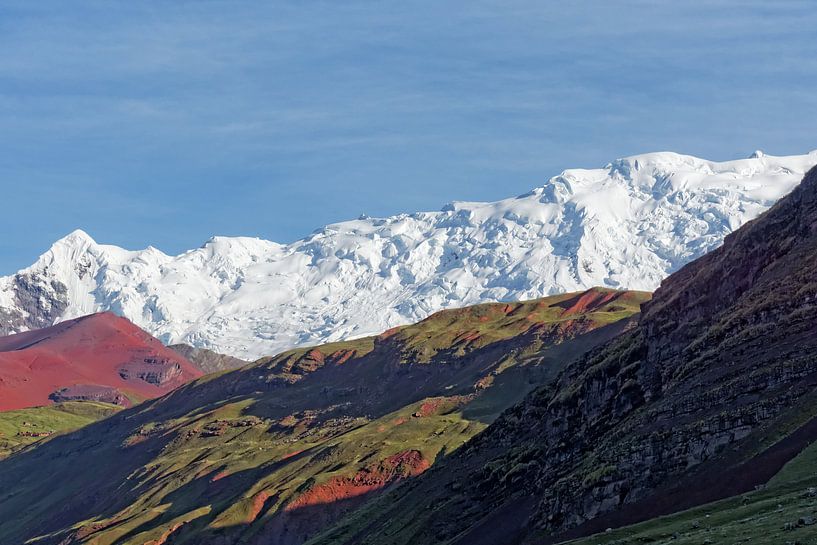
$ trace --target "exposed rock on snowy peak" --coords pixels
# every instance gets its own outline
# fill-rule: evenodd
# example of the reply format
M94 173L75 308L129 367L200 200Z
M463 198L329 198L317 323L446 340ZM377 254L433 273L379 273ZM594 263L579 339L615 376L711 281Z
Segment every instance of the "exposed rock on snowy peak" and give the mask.
M595 286L653 290L667 274L719 245L725 236L762 212L795 187L806 171L817 162L817 150L807 155L776 157L757 152L744 160L715 162L669 152L651 153L617 160L600 169L569 169L525 195L490 203L452 202L440 211L361 219L329 225L298 241L287 245L246 237L214 237L201 247L171 257L152 247L138 252L98 243L79 230L56 242L33 266L0 280L0 315L3 333L21 331L102 310L114 310L166 342L189 344L248 359L288 348L365 335L421 319L437 310L488 301L528 299Z

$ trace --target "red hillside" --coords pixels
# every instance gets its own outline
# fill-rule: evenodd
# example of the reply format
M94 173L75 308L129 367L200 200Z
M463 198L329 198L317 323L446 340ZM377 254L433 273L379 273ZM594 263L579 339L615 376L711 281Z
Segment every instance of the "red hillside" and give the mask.
M124 318L105 312L67 321L51 327L0 338L0 411L47 404L68 399L90 399L130 406L129 395L140 399L160 396L203 374L193 364Z

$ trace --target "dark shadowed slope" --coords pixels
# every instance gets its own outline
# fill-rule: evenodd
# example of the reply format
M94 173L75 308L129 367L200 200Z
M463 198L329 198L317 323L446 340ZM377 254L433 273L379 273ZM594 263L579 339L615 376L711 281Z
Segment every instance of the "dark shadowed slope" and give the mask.
M230 372L204 377L156 400L151 400L66 436L57 437L0 462L0 543L72 544L79 543L109 544L180 543L292 545L301 543L369 499L421 473L477 433L537 385L551 381L570 359L624 331L648 294L595 289L522 303L492 304L441 312L415 325L393 329L379 336L291 351Z
M491 427L426 474L360 512L316 541L322 543L439 543L488 544L550 542L638 521L752 490L773 476L782 466L817 437L817 321L817 171L811 171L795 191L762 216L726 238L723 246L670 276L643 309L638 327L572 364L554 384L541 388L501 416Z
M100 313L71 320L46 328L0 338L0 411L49 404L53 402L86 399L129 406L132 401L160 396L203 374L186 359L128 321L111 313Z
M577 541L575 545L637 545L647 543L666 543L670 540L673 545L729 544L748 543L753 545L810 544L817 534L817 443L813 443L783 467L767 485L739 495L667 516L660 517L641 523L620 528L609 532L605 531Z

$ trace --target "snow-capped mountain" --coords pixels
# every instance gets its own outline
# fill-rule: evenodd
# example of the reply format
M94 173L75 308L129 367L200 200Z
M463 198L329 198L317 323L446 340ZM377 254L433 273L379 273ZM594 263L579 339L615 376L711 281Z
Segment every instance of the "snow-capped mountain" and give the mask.
M570 169L525 195L489 203L453 202L438 212L422 212L382 218L363 218L326 226L303 239L287 245L254 238L215 237L196 249L171 257L152 247L136 252L98 243L79 230L56 242L34 265L0 280L0 324L6 333L38 327L101 310L110 310L124 316L166 342L191 344L246 358L275 353L290 347L366 335L420 319L437 310L488 301L525 299L599 286L652 290L669 273L720 244L724 236L756 216L796 186L806 171L817 163L816 150L804 156L773 157L757 152L747 159L719 163L667 152L640 155L614 161L602 169Z

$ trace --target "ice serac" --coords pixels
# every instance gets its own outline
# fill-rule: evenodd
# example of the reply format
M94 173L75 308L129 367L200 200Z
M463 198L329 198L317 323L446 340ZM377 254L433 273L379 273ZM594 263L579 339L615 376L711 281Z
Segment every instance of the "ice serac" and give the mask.
M597 286L653 290L668 274L719 245L725 236L770 207L777 199L788 193L817 161L817 153L779 158L756 152L749 159L715 162L669 152L652 153L616 160L601 169L569 169L528 194L491 203L453 202L440 211L353 220L327 226L288 246L254 238L215 237L199 248L171 257L154 248L134 252L95 243L87 234L78 231L59 241L32 266L0 281L0 314L5 334L40 327L100 310L110 310L124 316L166 342L187 344L248 359L288 348L362 336L421 319L437 310L490 301L527 299Z

